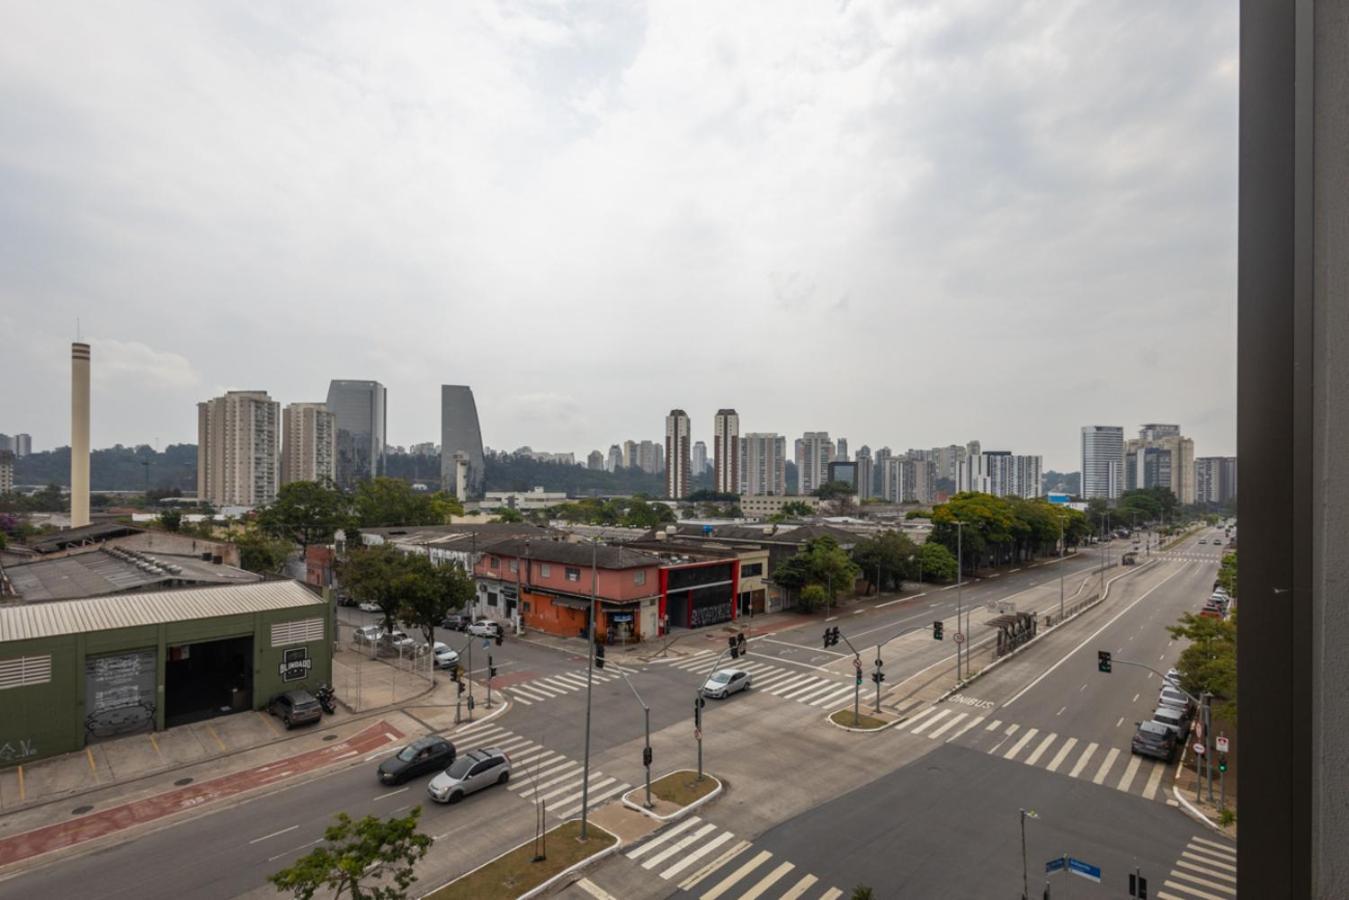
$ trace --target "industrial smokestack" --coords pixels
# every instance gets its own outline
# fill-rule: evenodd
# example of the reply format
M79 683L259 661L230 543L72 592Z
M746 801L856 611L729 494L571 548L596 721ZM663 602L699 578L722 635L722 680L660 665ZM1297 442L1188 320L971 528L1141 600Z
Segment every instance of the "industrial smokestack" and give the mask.
M89 439L90 417L90 345L76 341L72 346L72 381L71 470L70 475L71 527L78 527L90 524L90 473L90 450Z

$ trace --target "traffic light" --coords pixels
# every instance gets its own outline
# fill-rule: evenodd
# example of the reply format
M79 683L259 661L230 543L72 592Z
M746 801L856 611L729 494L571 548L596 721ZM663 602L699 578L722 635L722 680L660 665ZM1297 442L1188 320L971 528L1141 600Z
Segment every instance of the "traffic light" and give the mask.
M465 686L463 682L457 679L456 680L457 688L457 693L461 696L465 691Z
M739 652L741 656L747 655L747 640L744 632L740 632L737 636L737 643Z
M933 622L933 637L937 640L943 640L943 623L940 619Z
M826 628L824 635L824 646L827 648L838 644L841 637L839 628L837 626L830 628Z
M730 636L727 638L728 642L728 648L732 659L737 659L739 655L739 644L735 636Z
M1098 670L1102 673L1111 673L1112 669L1111 652L1103 650L1098 652Z
M456 682L460 682L461 678L461 666L456 662L451 665L450 674L451 678Z
M501 646L504 642L504 634L503 630L499 629L495 633L495 642L497 646Z
M605 644L597 644L595 647L595 667L603 670L605 662Z
M653 750L649 746L643 748L643 766L650 767L653 761Z
M1224 754L1219 757L1218 768L1220 773L1225 773L1228 768L1227 756Z
M489 664L489 677L496 677L497 673L497 666Z
M863 678L862 672L860 668L855 670L855 684L859 686L862 684Z

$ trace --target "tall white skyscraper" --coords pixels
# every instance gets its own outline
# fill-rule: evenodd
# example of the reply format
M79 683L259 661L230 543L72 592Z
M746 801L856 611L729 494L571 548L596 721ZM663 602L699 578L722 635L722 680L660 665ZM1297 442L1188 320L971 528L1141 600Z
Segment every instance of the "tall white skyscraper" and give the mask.
M622 451L619 445L615 444L610 446L606 464L606 469L611 473L623 465L623 456Z
M198 498L217 506L263 506L275 500L280 480L281 432L280 405L271 399L265 391L231 391L220 397L198 403Z
M689 494L689 472L691 465L690 424L688 415L682 409L673 409L666 418L665 458L666 462L666 496L671 499L681 499Z
M846 438L841 437L836 440L835 445L836 450L835 455L835 461L849 461L848 446L848 442Z
M337 438L336 482L345 489L353 489L359 482L383 475L385 470L387 419L387 389L376 380L331 380L326 405L336 418Z
M300 481L336 480L337 432L336 417L328 408L326 403L313 402L309 403L293 403L286 406L283 412L283 452L281 464L281 484Z
M1081 427L1082 449L1081 460L1081 498L1086 499L1099 498L1117 499L1124 489L1124 439L1122 426L1108 426L1092 425Z
M720 409L716 414L714 420L714 490L723 493L736 493L739 489L739 422L738 413L733 409Z
M708 464L708 456L706 443L702 441L698 441L693 444L691 455L691 474L695 477L702 475L706 469Z
M826 482L828 477L828 464L834 460L835 447L827 432L805 432L796 444L796 461L798 484L797 493L801 495L811 494Z
M786 495L785 463L786 449L785 437L772 433L749 433L742 438L744 470L743 477L744 493L751 496L766 495Z

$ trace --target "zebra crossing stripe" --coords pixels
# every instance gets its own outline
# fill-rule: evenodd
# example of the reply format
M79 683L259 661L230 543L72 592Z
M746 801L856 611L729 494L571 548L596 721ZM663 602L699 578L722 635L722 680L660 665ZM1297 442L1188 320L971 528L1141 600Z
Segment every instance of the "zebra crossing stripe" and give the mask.
M588 799L591 809L614 795L631 788L630 784L623 782L619 782L602 791L592 794ZM556 814L559 818L567 818L580 812L581 806L579 803L571 807L559 810Z
M524 697L513 691L509 696L515 701L527 706L532 705L532 701L524 699Z
M636 847L624 854L627 858L635 860L701 821L700 817L694 815L683 822L679 823L648 841Z
M796 866L788 861L784 861L752 887L745 893L740 896L739 900L756 900L775 883L780 880Z
M944 708L937 711L935 715L930 716L917 726L909 729L911 734L920 734L929 727L952 713L952 709Z
M566 781L578 777L578 763L568 759L563 763L541 773L534 781L532 788L533 795L536 800L543 799L538 792L553 786L560 782ZM530 780L526 779L525 785L529 785Z
M777 671L772 674L759 680L756 686L763 687L767 687L771 685L778 686L797 675L798 673L790 671Z
M686 891L690 890L710 875L732 861L752 845L747 841L740 840L715 859L696 871L685 880L679 883L679 888Z
M844 686L810 703L811 706L820 706L839 699L856 689L852 686Z
M1219 895L1200 890L1194 887L1169 880L1164 881L1164 885L1173 889L1183 891L1189 896L1202 898L1202 900L1225 900L1225 898ZM1172 875L1180 874L1173 870ZM1159 891L1158 897L1164 897Z
M935 740L941 737L941 735L955 726L968 717L969 713L959 713L931 732L928 737Z
M814 676L808 676L806 681L802 682L796 687L780 694L785 699L798 699L807 695L813 694L821 689L822 682ZM823 682L823 687L827 689L831 685L827 682Z
M993 720L986 728L985 730L990 732L995 730L1002 725L1001 720Z
M1235 860L1235 851L1229 845L1223 844L1199 837L1191 838L1191 846L1197 844L1213 848L1229 858Z
M771 851L762 850L725 878L709 891L701 896L701 900L715 900L729 890L751 872L772 857Z
M565 758L558 761L550 762L543 766L537 774L532 776L526 775L517 781L513 778L510 784L510 789L523 792L529 789L536 791L551 784L556 780L563 780L555 777L566 770L572 769L578 764L573 761ZM569 778L575 776L576 772L572 771L561 777ZM542 779L555 779L549 782Z
M812 687L800 692L795 696L791 698L803 703L807 703L811 700L824 695L837 691L839 687L838 683L825 681L827 682L817 683Z
M701 828L688 834L678 841L673 843L658 853L641 863L642 867L647 870L652 869L688 846L703 838L709 833L717 829L716 825L708 823Z
M1070 777L1077 778L1085 768L1091 758L1099 746L1096 742L1092 742L1087 746L1070 773Z
M481 722L467 725L456 730L453 735L457 737L490 733L492 734L504 732L504 729L492 722Z
M770 690L769 693L775 696L782 696L784 691L793 690L798 686L812 679L815 676L805 675L791 679Z
M1166 767L1163 763L1154 763L1149 777L1144 790L1143 795L1146 799L1154 799L1165 771Z
M1004 759L1013 760L1017 755L1034 737L1038 733L1038 729L1034 728L1029 728L1009 750L1004 755Z
M793 887L786 893L781 896L778 900L797 900L819 880L813 874L807 874Z
M606 776L601 779L599 777L602 773L597 772L592 774L589 784L590 791L596 791L615 782L615 778ZM577 787L571 795L555 801L557 805L562 806L574 803L583 797L583 790ZM551 799L549 796L544 799Z
M937 711L937 708L932 705L921 710L910 718L904 723L906 729L911 727L928 716Z
M1136 755L1131 755L1130 762L1120 779L1117 785L1117 789L1123 791L1128 791L1142 762L1142 758Z
M696 862L704 856L734 837L733 833L724 831L710 840L686 853L682 859L660 873L660 877L669 880Z
M553 695L545 693L537 689L524 684L519 685L515 685L510 688L511 693L520 698L528 698L527 702L541 702L552 699Z
M1025 761L1026 765L1034 766L1042 756L1057 738L1057 733L1049 733Z
M1235 876L1228 875L1224 873L1212 870L1208 868L1199 866L1186 860L1182 859L1177 861L1176 866L1194 870L1198 872L1202 873L1210 878L1221 878L1234 883L1236 882ZM1226 889L1230 889L1227 885L1214 882L1202 882L1214 887ZM1174 870L1171 874L1186 877L1185 873Z
M1193 860L1197 860L1232 872L1236 872L1236 867L1228 863L1198 855L1193 851L1197 848L1189 848L1181 853L1182 858L1188 857Z
M1051 772L1056 772L1059 767L1077 743L1077 738L1070 737L1065 742L1058 752L1047 767L1047 771Z
M947 743L953 741L960 737L967 732L978 726L986 718L982 716L977 716L947 739Z
M1101 784L1120 753L1119 748L1111 748L1098 770L1096 776L1092 779L1094 784Z

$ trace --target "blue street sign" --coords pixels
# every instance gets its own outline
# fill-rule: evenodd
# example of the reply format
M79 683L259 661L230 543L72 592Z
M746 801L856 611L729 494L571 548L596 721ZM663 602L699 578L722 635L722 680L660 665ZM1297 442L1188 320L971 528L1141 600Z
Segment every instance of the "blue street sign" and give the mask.
M491 639L484 638L482 642L482 648L486 649L490 648L491 644Z
M1045 871L1047 875L1054 872L1063 870L1065 866L1065 858L1060 857L1047 861L1045 864Z
M1072 857L1068 858L1068 869L1070 872L1093 882L1100 883L1101 879L1101 869L1098 867Z

